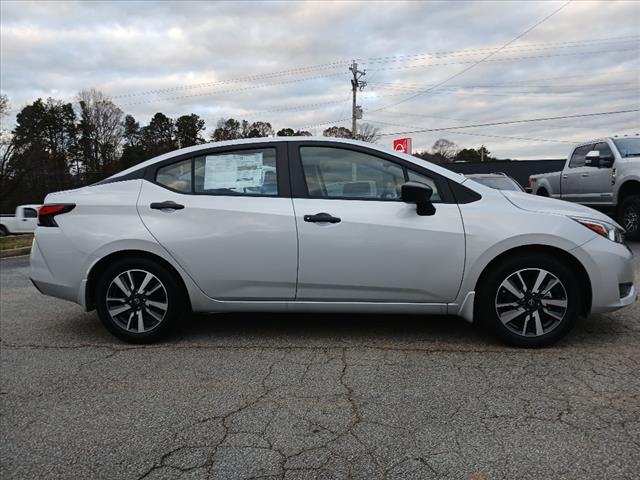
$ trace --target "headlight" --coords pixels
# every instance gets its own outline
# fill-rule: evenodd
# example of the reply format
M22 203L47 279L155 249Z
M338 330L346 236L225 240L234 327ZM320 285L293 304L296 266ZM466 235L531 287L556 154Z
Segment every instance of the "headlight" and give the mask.
M585 218L575 217L571 217L572 219L600 235L607 238L612 241L623 244L624 242L624 231L616 226L602 221Z

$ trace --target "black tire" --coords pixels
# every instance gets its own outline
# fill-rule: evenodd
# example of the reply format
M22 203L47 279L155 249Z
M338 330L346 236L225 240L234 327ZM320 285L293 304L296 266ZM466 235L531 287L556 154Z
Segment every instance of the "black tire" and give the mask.
M540 188L536 193L537 196L548 197L549 197L549 195L545 188Z
M113 263L102 273L97 281L95 303L98 316L105 327L115 336L127 342L140 344L155 342L167 334L176 324L179 317L188 311L185 295L174 274L158 263L148 259L124 258ZM114 283L121 274L127 275L126 271L133 271L134 285L140 287L148 272L153 276L148 291L160 283L161 287L147 297L140 294L137 299L127 295ZM107 299L109 293L113 299L114 293L122 292L122 297L127 297L132 300L120 304L112 302L109 307ZM109 313L109 308L113 309L117 305L135 305L121 314L114 317ZM126 328L124 315L129 315L133 309L135 317L130 330ZM164 311L144 303L144 298L156 304L166 301L166 310ZM138 326L138 309L143 318L142 325L150 330L136 331L133 326ZM126 287L130 287L129 282L124 281ZM157 321L155 317L162 316L161 320ZM139 303L133 304L134 300Z
M0 236L7 236L8 234L8 232L5 226L0 225Z
M558 341L568 333L575 323L579 315L581 302L578 276L566 264L552 256L541 253L533 252L509 257L491 268L483 277L477 290L476 311L476 319L489 328L503 341L513 346L534 348L548 346ZM503 323L499 316L498 299L500 295L511 295L500 286L512 275L520 271L529 288L527 295L531 295L537 274L536 269L543 269L560 281L561 285L552 288L553 293L563 287L566 305L561 321L549 316L546 312L560 307L547 307L546 311L538 301L542 326L547 320L549 330L537 336L524 335L512 331L524 325L525 331L535 330L536 325L535 318L530 316L528 321L534 320L534 324L524 323L529 311L525 310L524 317L517 317L511 322ZM514 295L513 300L524 302L516 308L527 308L526 298L519 300ZM551 284L553 279L550 275L547 283L543 282L544 286ZM546 302L553 299L544 297ZM553 321L557 324L552 329ZM505 311L500 312L504 315Z
M618 217L618 221L627 232L625 237L630 240L640 240L640 195L631 195L624 198L620 206Z

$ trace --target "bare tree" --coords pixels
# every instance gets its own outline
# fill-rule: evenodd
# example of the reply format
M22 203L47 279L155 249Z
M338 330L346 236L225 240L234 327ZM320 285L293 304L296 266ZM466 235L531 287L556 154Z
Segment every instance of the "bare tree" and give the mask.
M10 162L14 149L13 137L9 130L4 128L4 123L5 119L8 115L9 109L9 100L6 94L0 94L0 190L5 193L10 174Z
M372 125L368 123L360 123L357 128L357 133L355 139L367 142L373 143L377 141L380 137L380 130Z
M85 171L98 175L105 171L105 167L118 160L124 138L123 111L101 92L94 89L80 91L78 95L78 100L80 108L80 146L85 166Z
M449 161L451 161L455 156L458 150L457 145L453 142L443 138L440 138L433 144L432 149L433 154L437 155Z

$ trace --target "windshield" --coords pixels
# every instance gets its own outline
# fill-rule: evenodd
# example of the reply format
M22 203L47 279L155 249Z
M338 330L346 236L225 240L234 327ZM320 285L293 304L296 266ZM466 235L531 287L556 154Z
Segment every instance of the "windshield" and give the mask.
M613 139L614 142L622 158L629 157L640 157L640 138L624 138L620 139Z
M504 177L469 177L473 180L486 186L496 189L500 190L515 191L523 191L522 187L516 182L513 179Z

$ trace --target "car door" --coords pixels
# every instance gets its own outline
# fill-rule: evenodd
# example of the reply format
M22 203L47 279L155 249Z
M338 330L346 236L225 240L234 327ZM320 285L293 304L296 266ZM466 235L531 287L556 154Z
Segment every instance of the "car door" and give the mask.
M585 165L586 154L593 149L593 144L579 146L575 149L570 159L568 166L561 172L561 187L562 199L574 202L584 202L587 196L584 189L589 176L593 173L593 167Z
M583 180L583 186L585 197L582 203L587 203L593 205L607 205L612 203L613 199L611 180L611 176L613 164L609 167L604 168L594 167L590 167L589 175ZM615 158L611 149L607 142L599 142L594 145L593 150L599 151L601 159L609 159L612 163Z
M18 232L23 233L33 232L37 225L37 210L32 207L20 207L21 211L17 212L18 214L16 218L16 228Z
M155 238L188 273L207 295L218 300L292 300L295 295L297 267L297 237L286 164L286 148L283 144L262 144L250 147L217 149L188 158L164 162L147 170L138 201L138 209L143 222Z
M353 145L302 142L290 144L290 162L299 245L298 287L296 301L410 302L445 303L455 299L462 277L465 254L464 230L458 206L447 197L448 185L446 180L421 169L396 157ZM433 216L417 216L415 205L404 203L400 198L400 186L408 180L420 181L433 187L436 212Z

